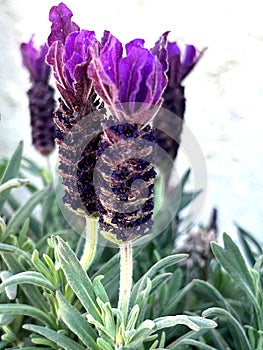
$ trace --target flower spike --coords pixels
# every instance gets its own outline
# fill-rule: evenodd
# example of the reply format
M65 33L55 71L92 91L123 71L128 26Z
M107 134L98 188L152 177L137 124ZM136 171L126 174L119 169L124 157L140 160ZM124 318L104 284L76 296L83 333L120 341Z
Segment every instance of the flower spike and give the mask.
M32 86L28 91L29 105L31 120L31 124L32 142L36 149L43 155L48 155L54 148L55 126L53 120L53 115L55 107L54 90L49 84L50 71L50 67L46 64L45 59L48 48L46 43L39 48L34 47L33 36L28 43L22 43L20 47L24 66L29 72Z

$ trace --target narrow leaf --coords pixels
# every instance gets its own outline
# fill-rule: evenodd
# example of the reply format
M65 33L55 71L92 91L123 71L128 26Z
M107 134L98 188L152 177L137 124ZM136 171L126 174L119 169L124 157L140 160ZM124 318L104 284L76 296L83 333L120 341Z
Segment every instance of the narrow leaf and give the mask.
M25 271L27 272L22 272L11 276L3 281L0 285L0 294L6 287L21 284L31 284L46 288L54 292L55 288L50 281L45 278L41 273L32 271Z
M212 242L211 247L214 254L217 259L235 282L239 285L248 296L255 302L256 289L254 284L253 279L250 273L243 257L237 245L233 241L225 232L223 236L224 244L225 248L221 247L218 243Z
M4 289L9 300L14 300L16 298L17 292L17 286L18 285L14 284L11 286L6 286ZM4 282L10 277L13 275L10 271L1 271L0 273L0 277L3 282ZM0 287L1 289L1 284Z
M53 243L57 251L62 270L64 271L67 281L74 292L88 313L89 313L97 320L101 320L100 313L95 299L95 295L91 281L81 265L75 254L67 244L63 240L63 239L57 236L56 238L53 238Z
M9 180L1 185L0 186L0 197L5 191L9 191L14 188L18 188L26 185L29 184L29 180L27 180L15 178L16 179L13 179Z
M29 217L36 206L44 199L47 194L48 190L44 189L35 193L24 205L19 208L15 215L12 219L7 227L5 234L6 237L10 234L15 233L18 231L19 227L23 225L24 221Z
M8 164L6 168L3 176L0 182L0 185L3 184L9 180L18 176L22 158L23 147L23 143L21 142L20 142L13 155ZM4 204L9 196L10 190L3 193L0 197L0 212L1 214Z
M59 290L56 294L59 305L59 312L60 316L65 323L72 332L77 335L79 339L83 342L88 349L94 350L98 349L95 339L96 339L96 334L91 327L78 310L74 307L64 298Z
M152 280L155 276L158 271L162 269L167 268L186 259L189 256L186 254L174 254L176 255L171 255L164 258L159 261L152 266L141 278L134 286L132 290L131 299L131 304L133 307L136 296L136 295L145 288L146 284L146 282L148 278Z
M150 320L146 320L138 327L137 331L126 346L123 348L128 349L138 349L145 340L151 333L153 330L155 326L154 322Z
M5 313L9 314L18 315L27 315L35 318L47 325L53 327L55 326L52 319L48 314L37 308L30 305L22 304L0 304L0 313L5 314Z
M15 253L19 255L19 257L20 257L24 258L27 263L33 268L33 265L31 261L31 257L30 254L19 248L15 246L7 244L1 243L0 244L0 254L3 253Z
M31 324L27 324L22 327L27 330L32 331L39 334L52 341L61 347L66 350L84 350L86 349L73 340L64 335L53 330L48 328Z
M213 347L199 341L192 339L186 339L182 341L182 344L187 345L192 345L199 349L204 350L217 350L217 349Z
M98 276L96 276L93 281L93 285L94 291L97 297L99 297L102 302L104 303L109 302L109 299L106 291L101 281L104 277L105 276L100 275Z
M213 328L217 327L217 323L212 320L197 316L177 315L175 316L167 316L158 318L154 320L155 326L154 331L157 331L164 328L171 327L175 326L179 324L184 325L195 331L199 331L203 328Z
M229 331L232 335L233 340L235 341L238 349L243 350L252 350L250 345L243 327L229 312L221 308L212 307L204 311L203 310L202 316L207 317L219 317L220 319L225 321L228 325L228 327Z

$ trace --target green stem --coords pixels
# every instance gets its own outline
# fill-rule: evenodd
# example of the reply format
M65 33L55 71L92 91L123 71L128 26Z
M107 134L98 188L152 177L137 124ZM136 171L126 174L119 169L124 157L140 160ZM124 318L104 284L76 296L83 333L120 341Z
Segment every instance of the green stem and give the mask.
M83 253L80 262L85 271L86 270L87 270L93 262L96 252L98 237L98 219L93 217L86 217L86 232L85 243Z
M126 325L128 315L130 299L132 283L133 268L132 247L132 242L128 242L120 245L120 283L119 296L118 309L122 312L124 320L124 324Z

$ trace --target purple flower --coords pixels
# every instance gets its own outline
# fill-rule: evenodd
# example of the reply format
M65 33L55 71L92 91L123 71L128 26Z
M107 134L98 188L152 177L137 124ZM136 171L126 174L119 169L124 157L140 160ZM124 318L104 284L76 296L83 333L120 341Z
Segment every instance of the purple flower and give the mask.
M22 43L20 48L21 48L22 57L23 61L23 65L29 70L30 76L31 81L35 83L40 81L43 82L47 82L49 78L50 72L51 71L50 67L46 64L45 59L48 49L46 44L42 45L39 49L35 48L33 40L33 35L28 43Z
M36 149L43 155L47 155L54 149L55 143L54 145L55 128L53 120L53 115L55 107L54 90L48 83L50 74L50 67L46 64L45 59L48 48L45 44L39 48L35 48L32 37L28 43L21 43L21 51L23 62L23 64L30 74L30 79L32 84L31 88L27 92L29 100L29 107L31 120L32 134L32 142Z
M52 23L51 32L48 39L49 49L47 57L47 61L53 68L55 78L57 87L61 94L65 102L72 111L79 115L84 115L91 110L90 98L92 91L92 83L87 74L87 68L91 59L90 50L91 44L96 40L94 31L80 30L75 23L71 21L72 13L62 2L58 6L51 7L49 19Z
M186 45L184 50L182 51L176 42L168 42L167 46L168 60L168 70L167 74L168 78L168 83L162 95L163 101L162 108L157 114L153 122L155 129L155 136L159 146L163 148L173 161L175 160L179 147L184 117L186 101L183 83L184 78L190 73L202 56L205 50L200 51L192 45ZM170 170L165 169L165 172L170 176ZM162 164L158 164L160 167L165 168L162 160ZM167 115L166 109L172 113ZM170 169L170 164L166 168ZM172 138L169 134L173 134Z
M123 58L123 47L119 40L113 36L110 32L105 31L101 43L93 46L92 51L92 59L88 68L88 73L93 82L96 91L109 107L114 115L119 121L124 122L147 124L152 118L159 108L162 102L162 94L167 82L167 78L165 74L167 66L163 59L159 59L160 50L156 48L156 55L144 47L144 40L140 39L136 39L130 42L125 46L127 55ZM159 46L163 45L165 51L165 46L160 39ZM168 34L164 34L164 38Z
M168 42L167 46L168 58L169 69L168 70L168 86L179 86L183 80L191 71L195 66L202 56L205 50L200 51L192 45L186 45L184 51L182 51L176 42Z

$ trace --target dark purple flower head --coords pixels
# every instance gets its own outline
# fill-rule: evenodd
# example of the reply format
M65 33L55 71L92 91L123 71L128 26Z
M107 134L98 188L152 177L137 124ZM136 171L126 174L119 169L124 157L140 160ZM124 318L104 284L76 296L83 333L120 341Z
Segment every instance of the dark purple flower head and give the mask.
M40 81L43 82L47 82L49 78L50 71L50 67L46 64L45 59L48 49L46 43L38 48L34 47L33 36L28 43L22 43L20 47L21 49L23 64L28 70L30 74L30 78L32 82L36 83Z
M21 43L21 52L24 66L30 72L31 87L27 92L29 100L29 106L31 121L32 142L38 152L45 156L51 153L55 145L54 140L55 128L53 120L53 113L55 108L54 89L49 84L50 68L45 61L48 48L45 44L38 48L34 47L33 40L33 36L28 43Z
M56 80L57 87L61 94L66 104L75 112L83 115L89 112L89 98L91 93L92 83L87 74L87 68L91 59L90 50L90 45L96 40L94 31L83 30L79 30L79 28L75 23L71 21L72 13L62 2L58 6L54 6L50 11L50 19L52 23L51 33L48 39L49 49L47 57L47 61L53 68L54 76Z
M168 70L168 81L169 79L168 85L173 85L179 86L184 78L186 77L195 66L203 54L205 50L199 51L195 46L191 45L186 45L184 51L182 51L176 42L168 42L167 46L168 58L169 69Z
M92 48L92 59L88 69L88 73L93 82L96 91L109 107L114 115L119 121L124 122L147 124L154 116L162 102L161 96L167 83L167 79L165 73L167 67L162 60L159 60L159 52L157 49L155 54L144 47L144 40L140 39L136 39L130 42L125 46L127 55L123 58L123 47L119 40L106 30L101 42Z

